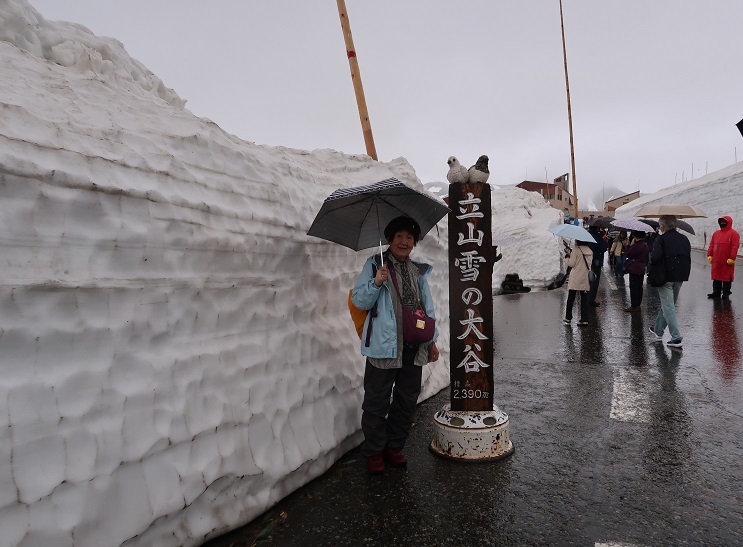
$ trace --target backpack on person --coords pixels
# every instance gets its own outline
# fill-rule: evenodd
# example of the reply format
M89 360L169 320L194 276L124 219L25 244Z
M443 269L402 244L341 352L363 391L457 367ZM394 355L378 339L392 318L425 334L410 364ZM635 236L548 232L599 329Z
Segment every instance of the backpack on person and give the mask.
M372 318L376 317L376 302L371 310L360 309L353 303L352 298L353 289L350 289L348 296L348 309L360 340L362 338L364 325L368 314L373 311ZM375 278L377 269L376 265L372 262L372 277ZM371 330L371 318L370 322L369 333Z

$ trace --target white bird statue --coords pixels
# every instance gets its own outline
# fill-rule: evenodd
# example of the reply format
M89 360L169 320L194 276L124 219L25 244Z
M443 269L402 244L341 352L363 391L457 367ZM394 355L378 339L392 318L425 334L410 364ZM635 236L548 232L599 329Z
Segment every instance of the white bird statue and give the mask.
M470 176L468 170L463 166L460 163L456 157L450 156L447 161L449 168L447 175L447 180L451 183L467 183Z
M485 155L481 155L478 159L475 165L469 168L469 182L480 183L486 183L490 175L488 165L489 158Z

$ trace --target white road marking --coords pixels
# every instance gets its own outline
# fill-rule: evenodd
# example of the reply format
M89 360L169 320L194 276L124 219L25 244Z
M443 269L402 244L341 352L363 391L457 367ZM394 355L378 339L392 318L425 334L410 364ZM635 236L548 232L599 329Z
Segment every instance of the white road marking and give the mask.
M648 423L650 419L650 392L648 384L646 371L632 367L616 367L613 372L612 400L610 414L610 418L620 421L627 422Z

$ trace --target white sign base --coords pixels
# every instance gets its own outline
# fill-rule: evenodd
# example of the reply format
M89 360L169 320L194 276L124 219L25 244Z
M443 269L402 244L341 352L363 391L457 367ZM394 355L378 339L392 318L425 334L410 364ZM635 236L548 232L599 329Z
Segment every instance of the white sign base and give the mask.
M498 460L513 454L514 448L509 436L509 416L494 404L492 411L452 411L448 403L435 415L434 439L429 447L433 454L444 458L467 462L481 462Z

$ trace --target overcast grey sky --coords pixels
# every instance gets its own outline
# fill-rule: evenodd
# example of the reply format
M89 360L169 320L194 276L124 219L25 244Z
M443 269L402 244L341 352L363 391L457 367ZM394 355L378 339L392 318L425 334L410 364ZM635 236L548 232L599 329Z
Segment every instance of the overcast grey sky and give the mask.
M469 167L481 153L490 156L491 184L514 184L524 180L551 180L570 170L569 141L558 0L473 0L458 2L439 0L346 0L379 160L407 157L423 183L445 180L448 155L455 155ZM563 0L570 82L579 198L596 195L604 185L648 193L691 177L692 163L695 178L734 163L736 151L743 161L743 141L734 124L743 117L743 47L741 43L742 0ZM138 59L180 95L194 114L212 119L224 129L248 141L306 149L331 148L350 153L365 153L365 149L335 0L29 0L46 19L79 22L98 35L116 37Z

